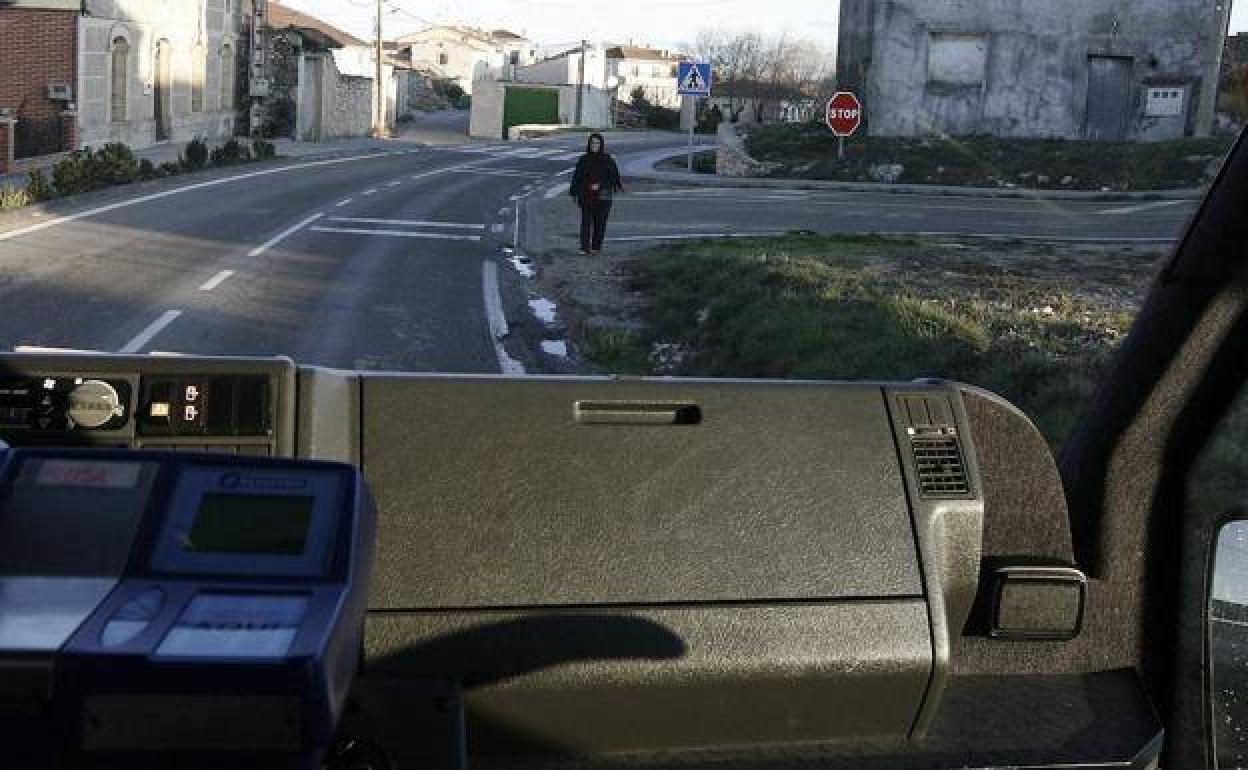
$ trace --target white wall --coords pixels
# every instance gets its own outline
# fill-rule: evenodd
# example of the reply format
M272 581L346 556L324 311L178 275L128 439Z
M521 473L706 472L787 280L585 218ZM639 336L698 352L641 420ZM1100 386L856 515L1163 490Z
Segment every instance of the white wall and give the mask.
M501 139L505 96L507 84L498 82L487 81L478 83L480 89L473 95L469 134L478 138ZM610 128L613 124L613 101L611 92L591 87L584 87L583 94L581 125L597 128ZM559 125L575 125L577 88L573 85L552 86L559 92L558 107Z
M340 74L349 76L366 77L371 78L375 77L375 49L371 46L348 46L338 49L332 49L335 64Z
M681 98L677 92L677 78L671 74L672 68L678 63L664 60L620 59L611 59L610 64L610 73L617 76L621 83L619 91L620 98L625 101L630 100L634 88L641 87L646 93L646 98L653 104L671 109L679 109L681 105Z
M471 137L498 139L502 138L502 129L505 88L502 83L494 81L482 81L473 94L471 107L469 133Z
M222 138L234 135L237 109L221 107L221 46L229 44L233 58L247 54L244 21L249 2L233 0L230 13L225 13L225 0L87 0L87 14L79 17L79 64L75 98L79 106L80 144L91 146L117 141L139 149L156 143L156 121L154 116L155 50L160 40L168 40L171 48L172 141L183 142L196 137ZM111 122L112 41L120 36L129 43L126 121ZM206 58L202 110L192 113L193 58L197 43L201 43ZM241 92L246 93L241 74L236 69L235 80ZM243 97L235 95L235 108L246 107ZM229 66L237 67L237 58Z

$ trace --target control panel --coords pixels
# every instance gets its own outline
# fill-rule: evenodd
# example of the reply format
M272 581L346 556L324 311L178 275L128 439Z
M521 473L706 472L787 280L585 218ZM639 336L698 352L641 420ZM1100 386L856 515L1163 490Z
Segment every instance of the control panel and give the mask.
M120 450L27 448L0 450L0 660L0 715L22 713L49 721L46 764L57 768L150 766L318 769L332 739L359 662L375 528L375 513L358 471L349 465L313 461Z
M15 446L92 446L207 452L261 456L293 455L295 366L288 358L184 358L176 356L98 356L59 354L0 354L0 438Z

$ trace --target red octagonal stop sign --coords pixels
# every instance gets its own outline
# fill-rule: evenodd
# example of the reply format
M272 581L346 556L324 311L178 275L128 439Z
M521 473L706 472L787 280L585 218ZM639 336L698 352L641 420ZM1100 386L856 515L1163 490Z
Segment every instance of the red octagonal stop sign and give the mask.
M862 106L856 95L851 92L838 92L829 101L826 108L826 123L837 137L848 137L853 135L862 123Z

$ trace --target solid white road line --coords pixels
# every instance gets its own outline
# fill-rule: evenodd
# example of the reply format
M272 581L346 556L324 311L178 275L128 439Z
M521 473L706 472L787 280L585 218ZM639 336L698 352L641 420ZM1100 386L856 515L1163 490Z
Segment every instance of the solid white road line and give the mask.
M660 240L679 240L702 239L760 237L768 237L786 235L785 231L760 231L756 232L734 233L704 233L656 235L648 236L630 236L608 237L606 241L630 242Z
M354 199L349 197L337 203L335 207L344 207L352 203Z
M312 228L313 232L347 234L370 235L377 236L466 241L480 241L483 237L474 235L458 235L392 230L381 230L358 228L342 228L317 226Z
M552 200L560 195L565 194L570 190L570 183L562 183L551 188L544 194L544 198L548 200Z
M485 224L473 224L427 221L394 219L363 218L355 217L331 217L329 221L339 222L376 224L417 227L426 227L479 230L485 230Z
M234 270L222 270L212 278L199 287L199 291L212 291L234 274Z
M378 191L375 187L374 189L370 189L363 192L362 195L367 196L371 196L377 193Z
M288 237L292 235L323 216L319 211L278 234L260 246L256 247L248 253L248 257L256 257L261 255Z
M1193 202L1185 200L1165 200L1133 206L1111 209L1102 210L1096 213L1103 215L1126 214L1135 213L1153 209L1179 205Z
M497 264L488 260L483 263L483 293L490 337L498 360L501 372L510 375L522 375L526 373L523 364L509 356L502 342L510 332L503 309L498 276Z
M399 186L401 183L398 181L393 181L386 184L386 187L390 187L391 188Z
M141 204L192 191L224 185L243 180L300 170L308 168L367 160L375 160L378 156L374 154L363 155L304 163L242 174L190 185L122 201L91 209L11 231L0 233L0 241L9 240L59 225L87 218L115 210Z
M181 315L181 310L168 310L145 328L118 352L123 353L134 353L138 352L163 330Z

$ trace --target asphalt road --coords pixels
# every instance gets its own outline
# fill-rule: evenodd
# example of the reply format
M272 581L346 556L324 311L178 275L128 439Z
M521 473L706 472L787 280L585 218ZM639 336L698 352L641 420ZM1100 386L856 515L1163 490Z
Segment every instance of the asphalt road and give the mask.
M615 199L608 231L608 242L644 242L713 236L729 236L804 230L822 233L938 234L1055 240L1157 243L1170 243L1180 235L1199 202L1188 200L1122 201L1043 200L1026 198L976 198L959 196L744 188L679 187L661 183L635 185L631 192ZM577 213L560 204L562 188L551 187L541 196L542 240L534 249L576 248Z
M422 145L412 140L386 143L386 151L220 171L125 187L0 217L0 349L23 345L134 352L169 351L206 354L289 355L304 363L355 369L462 372L542 370L549 361L522 332L530 313L523 271L509 250L540 244L575 247L576 211L561 188L584 145L584 134L570 134L518 144L484 143ZM1084 203L770 190L685 189L639 182L617 200L610 238L642 240L806 229L821 231L950 232L1091 238L1166 240L1176 237L1195 204L1190 202ZM622 159L684 141L670 134L611 135L610 148ZM427 141L456 133L462 115L445 115L413 132Z
M36 220L29 213L0 220L0 348L27 345L135 352L159 350L206 354L287 354L304 363L347 368L461 372L499 372L511 356L494 341L506 331L506 321L491 320L489 309L516 305L518 275L501 259L503 247L512 245L518 220L516 199L538 182L570 167L585 138L574 134L519 147L497 143L435 148L392 142L393 152L273 167L245 167L231 175L216 173L177 178L70 200Z

